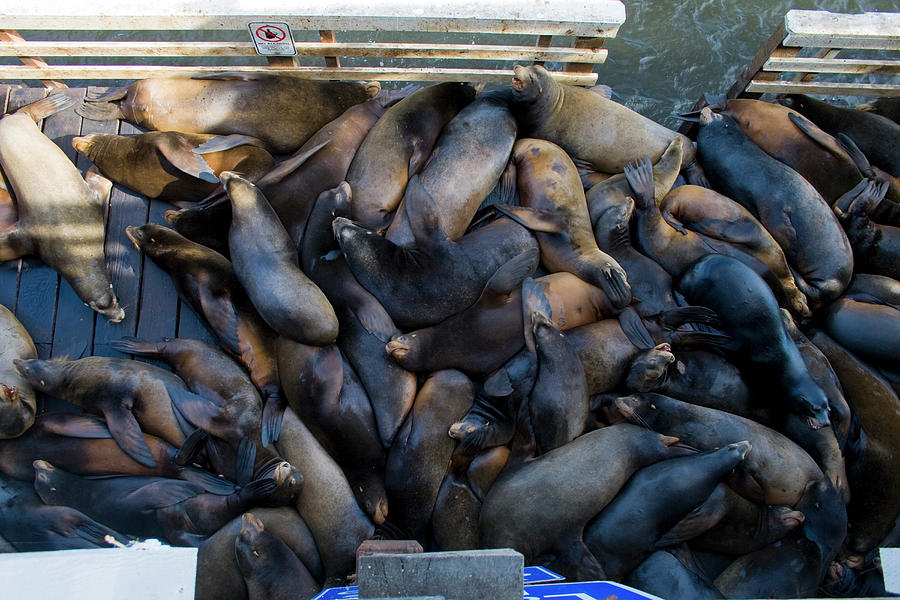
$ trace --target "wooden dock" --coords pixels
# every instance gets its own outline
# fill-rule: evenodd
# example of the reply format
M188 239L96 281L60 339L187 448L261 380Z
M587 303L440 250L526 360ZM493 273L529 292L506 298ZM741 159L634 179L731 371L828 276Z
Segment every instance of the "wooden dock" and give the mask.
M110 347L109 343L124 336L137 336L141 338L191 337L214 343L212 336L193 311L181 302L169 276L134 247L124 232L126 226L155 222L165 224L164 210L175 208L166 202L148 199L116 185L105 208L105 252L115 291L126 316L121 323L111 323L104 317L96 314L77 297L68 282L35 256L0 263L0 302L14 312L33 338L40 358L68 357L74 359L92 355L109 356L125 356ZM83 174L92 164L87 158L76 153L71 143L73 137L94 133L129 135L142 131L125 121L100 122L83 119L69 108L42 121L42 131L62 149ZM0 97L6 114L47 95L47 89L32 87L13 87L1 85ZM57 91L81 99L89 89L72 88Z

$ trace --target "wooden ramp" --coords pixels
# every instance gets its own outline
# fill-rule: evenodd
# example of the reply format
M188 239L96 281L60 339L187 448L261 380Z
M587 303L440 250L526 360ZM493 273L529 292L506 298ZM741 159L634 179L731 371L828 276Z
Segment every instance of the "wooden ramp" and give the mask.
M91 355L126 357L108 345L124 336L151 338L182 336L200 339L214 343L213 337L190 308L181 303L170 277L135 248L125 234L125 226L155 222L165 224L164 211L175 207L161 201L151 200L115 185L105 209L106 232L105 252L116 294L125 311L125 319L119 323L113 323L89 309L75 294L70 285L36 256L0 263L0 302L14 312L33 338L40 358L67 357L75 359ZM83 119L69 108L42 121L42 132L59 145L83 174L92 164L87 158L77 154L70 143L74 137L91 133L135 134L141 131L125 121L98 122ZM47 95L45 88L0 86L0 98L6 114ZM81 99L88 90L71 88L59 92Z

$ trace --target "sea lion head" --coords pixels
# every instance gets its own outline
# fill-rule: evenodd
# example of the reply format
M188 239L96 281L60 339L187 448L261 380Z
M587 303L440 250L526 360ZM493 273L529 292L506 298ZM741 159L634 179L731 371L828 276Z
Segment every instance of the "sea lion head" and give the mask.
M290 463L286 461L282 461L275 465L272 471L271 477L275 481L277 488L266 500L266 505L273 506L285 506L293 503L300 493L303 481L303 477L299 470Z
M715 112L709 107L704 107L700 112L699 118L699 122L701 126L705 126L715 122L724 121L724 117L722 114Z
M632 360L626 379L626 388L636 392L649 392L661 386L667 379L668 367L676 360L669 343L662 343L648 350L641 352Z
M385 348L386 352L390 355L393 360L406 369L411 369L419 361L421 353L421 343L420 345L417 333L411 333L407 334L395 334L387 344Z
M184 239L177 232L173 230L154 223L149 223L139 226L130 226L126 227L126 234L136 248L141 251L152 257L158 257L164 254L174 247L179 239Z
M824 391L814 381L810 380L797 384L788 390L788 402L790 411L806 419L807 423L811 429L816 430L830 424L828 399Z
M533 102L545 92L553 81L549 74L544 67L537 65L522 66L517 64L514 68L514 75L511 81L514 101L520 103L529 103Z
M72 361L56 359L47 360L37 359L14 359L13 362L16 369L36 390L52 394L52 390L59 389L66 377L67 369L64 367Z
M336 217L332 223L332 230L345 256L352 256L360 263L369 267L375 268L381 263L376 249L379 244L388 243L382 236L359 225L346 217Z
M121 322L124 318L125 314L124 309L118 304L118 300L113 291L111 282L101 293L96 296L97 300L93 300L87 303L90 308L99 314L106 316L110 322L115 323Z
M96 153L95 150L99 145L97 142L103 137L103 134L90 134L85 136L75 137L72 140L72 147L78 152L92 159Z
M0 439L17 437L33 424L35 416L35 403L31 394L23 394L18 387L0 383Z
M252 573L257 564L265 564L267 556L264 534L265 529L262 521L253 514L249 512L242 515L240 532L235 538L235 555L236 561L242 573Z

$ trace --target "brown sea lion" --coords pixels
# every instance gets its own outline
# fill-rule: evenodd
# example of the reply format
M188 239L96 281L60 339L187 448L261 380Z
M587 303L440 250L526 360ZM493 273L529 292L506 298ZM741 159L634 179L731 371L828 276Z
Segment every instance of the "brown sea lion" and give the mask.
M333 307L319 288L300 268L296 247L262 192L249 181L227 170L220 175L232 205L232 222L229 232L229 248L234 271L260 315L272 329L280 335L301 343L315 345L327 345L336 342L339 325Z
M729 472L751 452L750 442L744 441L726 445L720 449L655 463L640 469L633 475L610 503L585 525L584 542L601 565L607 577L619 582L662 544L670 545L679 541L670 531L686 518L691 521L690 525L682 526L678 534L682 539L692 537L707 527L711 527L722 515L703 515L713 509L709 501ZM626 522L630 523L628 527L621 527Z
M0 349L0 439L16 437L29 428L34 421L36 410L35 392L29 383L16 369L13 361L17 359L32 359L37 358L36 348L29 334L11 311L0 304L0 337L3 341L3 345Z
M509 109L507 94L497 91L480 94L449 121L441 131L427 162L419 174L419 182L436 203L442 228L451 240L455 240L462 236L481 204L494 187L506 167L516 136L516 122ZM412 246L415 241L405 206L409 202L421 201L420 195L405 195L385 234L386 238L401 246Z
M301 560L294 554L291 548L276 535L266 530L263 522L252 513L245 513L242 517L242 527L234 542L234 552L236 561L247 587L247 596L249 600L290 600L310 597L318 592L320 587Z
M780 103L802 114L824 130L834 136L842 133L851 138L873 164L896 177L900 177L900 124L873 112L859 111L849 107L841 107L801 94L790 94L779 97Z
M160 131L178 131L187 133L242 134L261 139L272 154L286 154L296 150L323 125L337 117L349 107L364 101L381 87L377 85L365 85L359 82L322 81L263 73L225 72L189 78L173 77L143 79L95 98L88 98L75 110L83 117L96 120L124 119L144 128Z
M131 136L96 134L73 138L72 144L75 149L89 158L104 176L145 196L164 200L183 208L208 196L218 187L218 174L224 171L238 171L253 182L270 169L274 162L272 156L264 149L255 145L262 143L249 138L239 145L221 152L199 155L191 150L216 136L168 131L162 132L154 131Z
M377 524L383 523L389 510L384 484L385 451L377 430L371 404L356 374L336 346L316 347L302 344L280 337L277 344L279 373L287 401L345 473L359 504Z
M539 65L525 66L517 65L514 69L512 106L521 130L520 136L545 139L562 147L570 156L587 162L596 170L607 173L621 173L628 162L643 154L649 154L654 162L660 157L673 139L680 139L683 147L682 170L690 183L703 184L703 173L695 161L695 151L689 139L591 90L556 82L545 68Z
M443 370L431 374L421 386L414 404L396 437L388 455L385 480L391 512L390 523L398 527L413 539L424 539L441 483L448 471L449 460L457 442L446 434L450 426L462 417L471 404L475 394L473 382L458 370Z
M840 380L846 399L859 415L860 425L865 434L865 447L854 454L854 449L848 448L847 470L851 493L850 503L847 508L850 527L845 546L849 552L862 555L878 545L891 530L900 512L900 502L896 499L900 491L899 472L893 467L900 445L898 417L900 413L900 401L888 382L871 368L820 330L814 330L809 339L823 352Z
M505 469L491 487L485 499L480 518L481 540L484 547L511 547L525 555L525 561L532 565L541 557L551 557L551 569L567 577L605 579L602 569L582 541L582 532L586 523L609 503L631 475L641 467L669 457L683 455L684 450L672 446L679 440L628 424L620 424L599 429L583 435L563 446L512 469ZM543 490L539 495L531 492L536 489ZM591 472L591 477L584 477L584 472Z
M332 220L337 216L350 217L350 187L344 182L335 188L321 193L309 218L309 226L302 240L301 255L303 269L320 288L333 305L341 326L337 344L358 375L370 400L382 442L388 448L413 403L417 388L415 375L400 366L383 351L385 342L399 331L390 316L378 300L361 285L349 269L331 229Z
M242 516L235 518L200 544L197 556L197 573L195 596L196 600L218 600L224 598L239 600L247 600L247 588L236 561L235 550L235 542L242 526ZM317 583L321 583L323 579L322 563L309 528L294 507L268 508L255 507L252 514L263 523L266 531L275 535L290 548L293 553L298 557Z
M342 471L292 410L286 410L281 434L275 446L283 456L304 474L304 483L296 504L297 509L311 530L323 563L326 582L333 585L355 571L355 553L360 543L374 534L374 525L359 506Z
M24 107L0 119L0 166L15 196L18 219L14 226L0 233L0 260L10 260L33 253L64 277L72 286L79 298L93 310L109 318L111 322L120 322L124 317L124 310L118 305L104 256L104 238L103 205L111 189L111 182L96 174L85 179L71 161L54 142L42 134L36 122L70 106L73 100L63 95L55 95ZM41 168L35 169L36 160Z
M275 344L276 335L259 316L236 277L230 261L220 254L200 244L188 240L173 230L154 224L147 224L139 227L129 226L125 231L133 243L169 274L180 296L207 325L225 351L236 358L249 372L251 379L260 391L265 401L261 434L262 442L265 447L278 436L281 414L285 406L278 377Z
M770 404L781 408L781 414L792 413L805 419L812 429L829 425L828 400L823 391L810 376L799 352L785 329L775 298L766 283L751 269L738 260L728 256L714 254L703 257L682 274L676 286L690 303L707 307L715 311L721 322L721 329L732 338L730 355L744 372L756 374L761 389L767 390L772 396Z
M120 543L128 542L128 537L94 520L82 513L69 507L45 505L34 491L33 484L0 477L0 534L13 548L9 551L34 552L77 549L111 548L105 537L110 536Z
M155 365L133 360L95 356L73 360L16 360L16 367L35 389L80 406L88 412L103 416L113 437L123 450L136 461L148 467L157 465L142 436L143 431L157 436L179 448L195 427L189 422L191 413L204 417L212 413L209 401L191 392L179 377Z
M540 245L542 265L551 272L568 271L603 290L615 307L620 308L630 303L632 296L624 270L608 255L599 250L592 231L590 217L576 168L564 150L553 143L537 139L521 139L513 146L512 159L516 168L520 207L505 207L502 211L534 231ZM547 228L547 220L553 225L552 230Z
M747 208L763 225L778 243L794 272L797 287L806 295L809 306L814 310L837 297L849 282L853 266L852 251L848 240L830 207L812 185L787 166L767 154L749 139L728 115L714 114L706 107L700 117L701 126L698 136L698 157L714 188ZM749 172L757 173L757 177L746 177Z
M526 229L510 219L499 218L473 231L454 242L440 228L434 203L416 204L409 209L423 207L423 213L410 221L418 238L416 248L403 248L343 217L334 219L333 229L348 265L361 284L379 300L401 330L408 331L432 325L466 308L476 301L490 277L504 263L528 249L537 247L538 243Z
M380 233L388 227L393 213L401 202L409 177L419 172L429 156L443 126L475 97L475 89L467 84L446 82L424 87L410 94L390 108L369 131L351 162L346 178L353 192L352 218L367 228Z
M792 506L799 501L808 482L824 479L822 472L811 458L798 446L782 434L748 419L714 409L689 404L655 393L642 393L618 398L615 403L618 410L627 420L666 434L677 436L687 444L702 450L711 450L727 444L736 439L749 440L754 450L749 453L737 471L741 475L728 483L748 499L769 504L783 504Z
M40 459L48 460L70 472L82 475L110 475L121 474L177 478L198 483L209 491L220 494L231 494L235 486L230 482L193 467L179 465L176 460L178 450L160 438L147 434L142 435L156 463L155 467L146 467L135 461L119 447L102 420L85 414L65 413L43 413L36 418L33 426L18 438L0 441L0 471L9 476L22 480L32 481L34 476L33 461Z
M88 479L67 472L42 459L33 462L35 472L34 487L45 504L69 506L130 535L142 538L157 538L178 546L195 546L239 514L249 509L275 489L276 483L270 479L257 480L227 496L208 493L199 485L176 479L128 476L96 479Z

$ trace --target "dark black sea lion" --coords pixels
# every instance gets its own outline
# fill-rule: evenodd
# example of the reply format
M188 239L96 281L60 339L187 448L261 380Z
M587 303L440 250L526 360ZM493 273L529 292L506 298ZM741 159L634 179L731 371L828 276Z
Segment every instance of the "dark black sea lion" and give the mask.
M857 301L846 298L841 298L829 306L825 314L824 329L829 336L856 355L870 363L894 372L900 372L900 307L879 303Z
M749 139L728 115L717 115L705 108L701 116L701 128L698 134L698 157L715 189L744 206L759 220L781 247L794 273L797 286L807 297L808 303L813 310L838 296L849 282L853 268L852 252L848 240L830 207L812 185L787 166L767 154ZM757 173L757 177L747 177L750 172Z
M672 600L720 600L723 594L713 587L712 583L704 573L693 565L689 566L667 550L657 550L632 571L624 581L625 584L648 593Z

